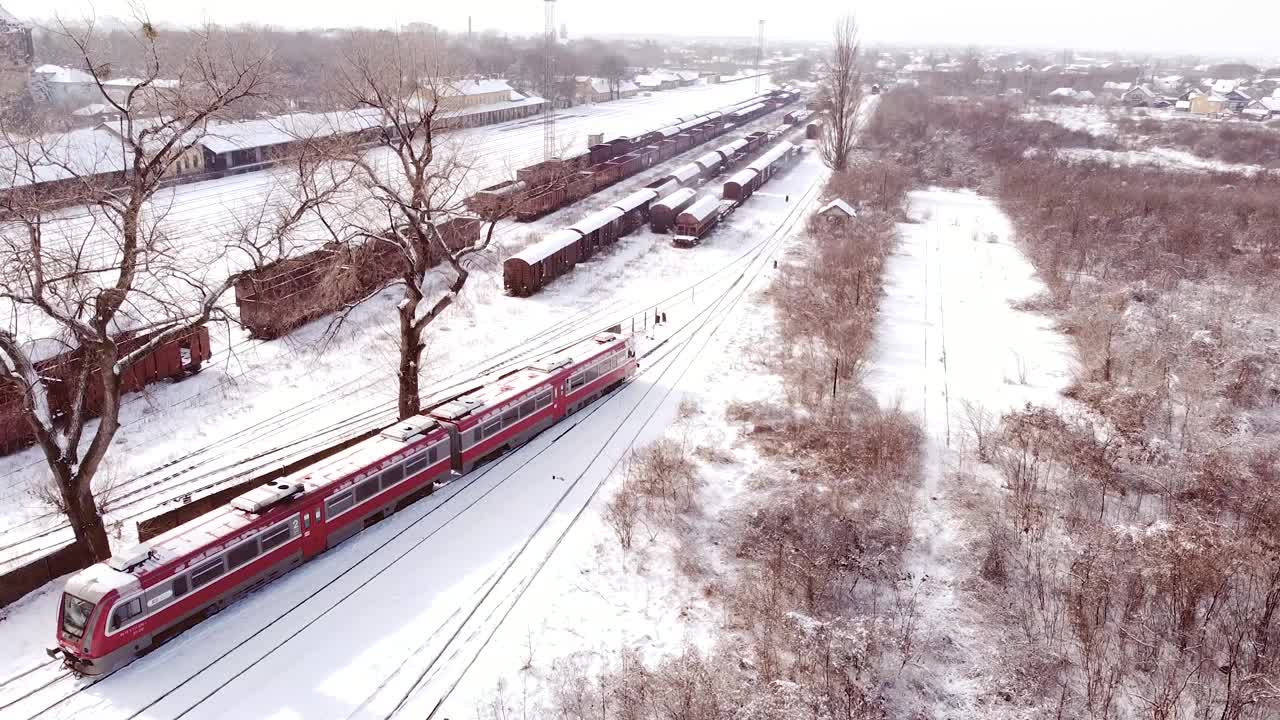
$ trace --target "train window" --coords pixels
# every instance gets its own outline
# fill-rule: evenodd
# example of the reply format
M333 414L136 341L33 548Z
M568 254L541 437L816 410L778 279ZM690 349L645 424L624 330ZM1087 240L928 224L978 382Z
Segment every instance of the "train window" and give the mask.
M483 429L485 437L489 437L497 433L502 427L502 419L496 419L485 424Z
M585 373L580 373L570 378L568 389L570 391L576 390L584 385L586 381L585 377Z
M367 500L377 493L379 489L377 476L358 484L355 489L355 502L358 504Z
M221 576L224 572L223 558L219 557L216 559L208 562L192 571L191 576L191 585L193 589L200 587L212 581Z
M128 623L128 621L142 614L142 598L139 596L117 606L113 612L111 626L112 631L117 629Z
M409 476L413 475L436 460L436 448L433 447L412 458L403 465L404 473Z
M326 503L328 517L332 518L344 512L354 506L352 491L348 491L329 498Z
M539 409L549 406L551 403L553 394L551 389L547 388L540 392L536 399L536 407Z
M483 437L482 430L480 426L476 426L472 432L472 439L470 445L474 445L479 443Z
M249 562L258 555L258 542L256 537L232 548L227 554L227 564L229 570L233 570Z
M535 399L528 399L519 406L519 417L526 417L534 412L535 408Z
M173 596L175 599L185 594L188 589L188 578L185 574L174 578L172 585Z
M383 489L391 487L404 480L405 474L405 465L397 465L384 470L381 476L381 485Z
M519 417L519 409L516 407L512 407L503 413L502 420L504 426L507 426L515 422Z
M261 542L262 552L265 553L271 550L289 540L291 536L291 523L286 522L266 531L260 536Z

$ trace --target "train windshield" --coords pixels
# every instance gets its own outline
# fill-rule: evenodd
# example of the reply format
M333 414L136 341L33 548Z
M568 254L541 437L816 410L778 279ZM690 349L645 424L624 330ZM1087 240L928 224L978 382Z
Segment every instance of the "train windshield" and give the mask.
M64 594L62 625L65 634L78 638L82 637L84 630L93 611L94 604L69 594Z

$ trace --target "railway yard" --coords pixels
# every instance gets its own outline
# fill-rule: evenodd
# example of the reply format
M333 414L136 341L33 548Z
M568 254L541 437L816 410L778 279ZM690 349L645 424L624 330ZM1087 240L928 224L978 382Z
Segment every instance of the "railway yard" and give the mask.
M508 668L515 653L505 621L558 553L580 556L596 541L574 527L629 450L663 434L686 395L695 394L751 311L749 299L769 279L774 262L800 229L828 172L802 129L775 110L646 167L582 200L529 222L501 221L496 249L484 256L452 313L431 327L423 382L428 406L446 401L481 379L527 366L613 326L634 335L638 371L600 399L493 461L472 470L168 642L130 665L97 678L75 678L44 655L62 587L56 582L6 608L5 631L13 651L0 658L0 713L7 717L297 717L449 717L468 712L483 691L473 677ZM394 423L395 333L388 326L397 293L386 290L352 312L334 337L321 319L270 340L253 339L234 322L210 327L210 352L200 372L178 383L156 383L124 399L108 520L122 545L134 537L137 522L346 438ZM659 128L676 116L702 115L753 97L745 83L695 88L567 112L558 122L568 146L583 153L587 131L622 135ZM43 468L31 449L0 458L0 494L21 511L0 516L0 568L16 566L65 544L70 535L55 514L26 499ZM168 189L169 221L185 243L217 243L200 229L227 223L272 192L275 170ZM549 276L529 298L504 291L504 260L603 213L612 231L580 246L576 270ZM674 230L696 241L676 243L644 222L624 221L639 188L659 186L697 160L701 171L681 181L714 216ZM541 129L534 121L462 131L480 152L474 190L509 175L511 166L537 160ZM710 151L756 133L750 155L709 157ZM602 618L583 633L609 631ZM68 209L66 223L81 222Z

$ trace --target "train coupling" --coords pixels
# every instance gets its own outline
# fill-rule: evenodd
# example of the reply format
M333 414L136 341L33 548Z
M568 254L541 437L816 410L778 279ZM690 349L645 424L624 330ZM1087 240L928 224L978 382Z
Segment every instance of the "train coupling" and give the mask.
M65 651L60 647L45 648L46 654L52 659L56 660L62 657L65 659Z

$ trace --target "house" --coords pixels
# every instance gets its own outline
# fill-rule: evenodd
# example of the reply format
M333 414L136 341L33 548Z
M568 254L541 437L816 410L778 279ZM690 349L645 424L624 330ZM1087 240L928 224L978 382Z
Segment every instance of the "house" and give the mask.
M1052 98L1073 99L1076 97L1076 92L1073 88L1061 87L1050 92L1048 96Z
M1232 112L1241 112L1253 99L1249 94L1238 88L1236 88L1222 95L1226 101L1227 109Z
M130 94L139 86L148 81L142 78L122 77L103 81L102 86L107 96L123 106L128 100ZM150 96L178 88L179 82L175 80L155 78L151 80L141 92L143 101ZM140 95L134 94L135 100L139 99Z
M680 70L673 73L676 77L678 85L682 87L694 85L698 81L700 74L696 71Z
M574 95L573 99L575 104L606 102L613 99L609 80L602 78L583 76L577 76L575 80Z
M1155 89L1162 93L1172 93L1177 91L1182 88L1184 81L1184 76L1180 75L1168 75L1154 78L1153 83Z
M836 198L819 209L818 216L831 223L842 223L858 217L858 211L847 202L840 198Z
M1117 82L1105 81L1102 90L1107 94L1124 96L1122 95L1134 87L1133 83L1125 82Z
M1088 103L1096 101L1096 95L1092 91L1086 90L1076 91L1075 98L1078 102Z
M1241 115L1249 119L1262 120L1267 120L1276 117L1280 117L1280 97L1265 97L1253 100L1241 111Z
M622 80L617 90L619 97L623 99L635 97L639 91L637 84L629 80Z
M38 99L56 106L68 108L79 107L103 101L103 97L92 74L82 70L47 64L36 68L33 72L33 93Z
M190 145L176 159L164 173L164 177L170 178L195 174L205 171L205 155L198 141L200 131L194 131L177 141L183 145ZM127 146L133 146L124 139L127 133L122 120L118 117L104 120L98 124L97 129L109 133ZM151 136L146 144L147 149L156 152L175 135L177 127L170 132L162 132ZM158 117L156 118L138 119L134 121L134 132L138 133L147 128L158 126L170 118ZM76 112L104 107L114 110L110 105L89 106Z
M1132 107L1152 107L1159 96L1149 87L1144 85L1134 85L1120 96L1121 101L1125 104Z
M1204 94L1188 95L1188 111L1193 114L1217 114L1225 112L1227 108L1227 99L1221 95L1214 93L1209 94Z

